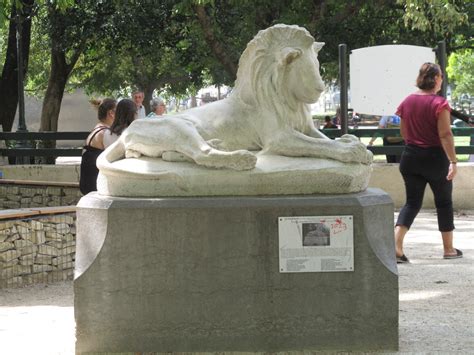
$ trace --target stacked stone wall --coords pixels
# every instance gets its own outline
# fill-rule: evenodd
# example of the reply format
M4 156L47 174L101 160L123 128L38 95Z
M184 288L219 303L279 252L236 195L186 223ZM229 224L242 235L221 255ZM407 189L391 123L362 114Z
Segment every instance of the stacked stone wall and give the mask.
M73 279L75 256L76 238L75 213L64 213L66 214L48 215L4 220L0 220L0 288L17 287L37 283L46 283Z
M0 209L14 209L27 208L44 207L67 206L73 206L77 204L82 195L77 186L68 186L48 185L47 183L37 184L19 184L16 182L12 182L0 181Z

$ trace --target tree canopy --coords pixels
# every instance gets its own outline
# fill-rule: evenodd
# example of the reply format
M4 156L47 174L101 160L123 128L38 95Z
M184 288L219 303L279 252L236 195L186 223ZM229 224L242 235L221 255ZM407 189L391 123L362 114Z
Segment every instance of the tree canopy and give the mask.
M134 88L140 88L146 92L145 104L155 90L164 90L176 94L187 94L200 88L207 77L211 83L232 85L235 79L239 57L249 40L260 30L278 23L297 24L308 29L316 40L327 43L319 56L323 78L329 82L338 78L338 45L344 43L351 49L384 44L408 44L434 47L439 40L445 39L451 58L449 75L455 82L458 91L471 90L465 72L469 68L469 50L472 46L472 25L473 6L462 0L285 0L164 0L157 2L138 0L117 1L113 0L87 1L71 0L0 0L0 45L2 49L0 66L7 62L6 47L12 35L12 29L8 27L11 11L20 9L28 3L33 3L34 14L27 88L36 95L55 96L55 103L60 103L64 89L81 86L89 93L97 95L126 95ZM45 120L56 120L58 112L45 112ZM58 71L58 65L64 60L67 69ZM53 90L55 82L63 83ZM10 57L9 71L13 62Z

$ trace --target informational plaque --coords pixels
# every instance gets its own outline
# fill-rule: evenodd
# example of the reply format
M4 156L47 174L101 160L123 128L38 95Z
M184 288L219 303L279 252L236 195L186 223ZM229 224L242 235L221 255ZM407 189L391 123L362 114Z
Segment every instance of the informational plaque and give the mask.
M353 216L310 216L298 217L279 217L279 258L280 272L285 273L308 272L331 272L354 271Z

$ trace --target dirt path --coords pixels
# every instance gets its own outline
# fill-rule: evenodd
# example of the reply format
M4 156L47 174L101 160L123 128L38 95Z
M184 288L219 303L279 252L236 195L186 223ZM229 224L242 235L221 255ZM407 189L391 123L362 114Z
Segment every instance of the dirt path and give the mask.
M474 212L456 217L455 246L465 252L464 259L443 260L441 242L434 213L429 211L423 211L418 217L412 229L406 237L405 253L410 259L412 263L399 266L400 283L400 352L386 354L474 354ZM0 290L0 355L35 355L74 354L74 330L73 293L72 282L38 285L21 289ZM323 354L323 352L305 352L305 354Z

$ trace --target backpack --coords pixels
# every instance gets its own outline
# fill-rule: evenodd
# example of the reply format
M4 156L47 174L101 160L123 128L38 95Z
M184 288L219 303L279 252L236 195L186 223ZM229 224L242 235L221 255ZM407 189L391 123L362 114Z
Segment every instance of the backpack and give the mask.
M97 191L97 179L99 171L96 165L96 161L98 157L104 150L90 146L90 143L96 135L98 133L109 128L107 127L99 127L94 133L91 137L89 141L83 148L82 158L81 162L80 171L80 177L79 186L81 193L85 195L92 191Z

